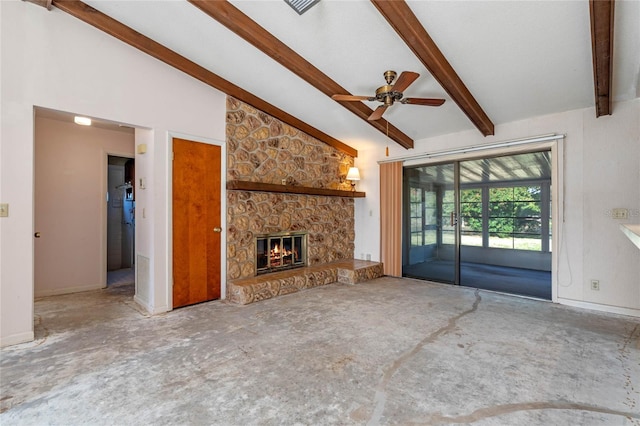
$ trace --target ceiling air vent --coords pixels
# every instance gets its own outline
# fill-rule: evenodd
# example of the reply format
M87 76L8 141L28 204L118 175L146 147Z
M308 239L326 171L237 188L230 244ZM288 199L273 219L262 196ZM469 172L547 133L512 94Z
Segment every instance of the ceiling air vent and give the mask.
M308 10L317 3L320 1L318 0L284 0L287 4L293 8L299 15L301 15Z

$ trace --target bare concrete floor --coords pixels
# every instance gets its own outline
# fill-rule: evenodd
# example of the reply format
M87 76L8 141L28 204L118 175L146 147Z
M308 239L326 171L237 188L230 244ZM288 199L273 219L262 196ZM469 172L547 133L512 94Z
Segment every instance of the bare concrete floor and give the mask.
M640 425L640 319L589 312L531 300L407 279L382 278L363 284L320 287L241 307L219 302L198 305L153 318L143 315L131 300L130 285L100 291L41 299L36 302L37 341L1 350L1 425L144 425L186 425L215 424L234 425L463 424L486 425Z

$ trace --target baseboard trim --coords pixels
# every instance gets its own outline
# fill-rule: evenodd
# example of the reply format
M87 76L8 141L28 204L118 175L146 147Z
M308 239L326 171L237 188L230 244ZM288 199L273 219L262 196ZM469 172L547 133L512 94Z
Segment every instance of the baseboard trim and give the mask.
M89 291L97 290L105 288L105 287L99 284L97 285L71 287L59 289L43 290L35 290L35 293L34 297L36 298L74 293Z
M168 307L166 306L154 307L150 305L145 301L141 299L138 295L134 295L134 301L148 313L151 315L156 315L165 313L169 311Z
M585 309L593 310L597 311L630 316L636 317L640 317L640 309L628 308L594 303L590 302L578 301L570 299L558 298L558 303L564 305Z
M33 331L29 332L21 333L0 338L0 347L4 347L33 341L35 337L34 332Z
M162 305L164 306L155 307L149 312L153 315L163 314L172 310L166 305Z
M143 300L136 294L133 299L134 299L134 303L135 302L148 313L151 314L152 312L151 308L150 307L147 303L147 302Z

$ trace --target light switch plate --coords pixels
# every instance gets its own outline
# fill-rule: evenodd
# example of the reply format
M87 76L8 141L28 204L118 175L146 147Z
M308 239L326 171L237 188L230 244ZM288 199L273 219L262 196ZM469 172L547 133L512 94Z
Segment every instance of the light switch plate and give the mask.
M8 217L9 215L9 204L7 203L1 203L0 206L0 217Z
M147 145L143 143L144 144L138 144L136 147L136 152L139 154L145 154L147 151Z

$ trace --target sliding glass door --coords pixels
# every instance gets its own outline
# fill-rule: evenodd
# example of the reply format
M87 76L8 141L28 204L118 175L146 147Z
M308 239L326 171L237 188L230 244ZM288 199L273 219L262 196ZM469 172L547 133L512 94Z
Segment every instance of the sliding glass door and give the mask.
M460 281L457 264L459 256L456 207L458 200L457 163L404 168L404 213L403 276L456 284Z
M489 157L442 164L404 167L403 276L528 296L551 300L551 159L549 150L498 157Z

